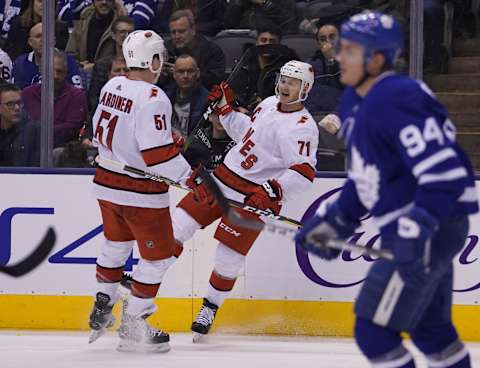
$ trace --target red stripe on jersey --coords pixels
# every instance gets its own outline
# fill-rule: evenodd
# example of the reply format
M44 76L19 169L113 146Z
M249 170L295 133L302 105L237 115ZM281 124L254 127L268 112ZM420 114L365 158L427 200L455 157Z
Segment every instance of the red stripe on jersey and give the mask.
M213 271L210 278L210 283L212 287L219 291L224 291L224 292L232 290L235 283L236 279L228 279L224 278L219 275L214 271Z
M254 183L243 178L228 168L225 164L221 164L213 173L215 177L228 187L242 194L246 195L256 190L259 186L258 184Z
M94 181L96 184L113 189L128 191L143 194L163 194L168 192L168 185L164 183L142 178L134 178L127 175L114 172L98 167L95 174Z
M174 145L176 144L173 143L163 146L156 147L141 151L144 160L148 167L152 166L166 162L170 160L179 155L179 149Z
M313 182L313 181L315 177L315 169L307 163L302 163L304 164L299 164L291 166L292 167L288 168L295 171L310 181Z
M154 298L157 294L158 290L160 286L160 283L156 284L147 284L139 282L134 279L132 283L131 290L132 294L137 297L142 298Z

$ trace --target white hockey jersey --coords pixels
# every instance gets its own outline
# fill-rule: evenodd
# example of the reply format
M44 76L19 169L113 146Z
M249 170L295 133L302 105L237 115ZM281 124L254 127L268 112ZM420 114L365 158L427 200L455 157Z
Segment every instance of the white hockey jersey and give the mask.
M93 117L94 142L98 147L101 157L116 161L184 183L190 174L190 167L173 143L171 128L172 107L168 98L162 90L150 83L134 80L122 76L113 78L107 82L101 91L98 106ZM93 191L97 198L120 204L140 207L155 208L169 207L168 185L123 172L115 172L99 167L95 174Z
M277 98L273 96L264 100L255 110L251 118L244 114L233 111L219 119L228 134L237 144L227 154L223 163L214 171L214 176L227 197L239 201L243 201L246 195L258 185L270 179L276 179L282 187L285 200L291 199L309 187L315 176L315 168L319 134L317 125L307 109L291 112L281 112Z

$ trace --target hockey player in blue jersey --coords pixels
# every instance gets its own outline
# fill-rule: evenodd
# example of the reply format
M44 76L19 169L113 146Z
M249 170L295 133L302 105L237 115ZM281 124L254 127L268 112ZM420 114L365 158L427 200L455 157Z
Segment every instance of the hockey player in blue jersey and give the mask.
M424 83L393 72L393 66L403 44L401 25L392 17L381 13L365 12L352 17L342 25L340 49L337 58L340 64L342 82L347 86L340 104L343 135L347 143L349 159L348 178L337 200L330 204L324 204L296 235L297 246L324 259L335 259L341 251L327 247L329 239L348 239L360 224L358 219L369 212L381 235L381 246L394 254L393 260L377 260L370 269L355 304L355 338L360 349L374 367L405 368L416 367L412 355L402 344L401 332L408 332L414 344L425 355L429 367L464 368L471 366L468 352L458 336L451 319L453 269L452 260L465 244L469 226L468 216L479 211L473 171L467 157L455 141L455 127L449 119L446 111Z

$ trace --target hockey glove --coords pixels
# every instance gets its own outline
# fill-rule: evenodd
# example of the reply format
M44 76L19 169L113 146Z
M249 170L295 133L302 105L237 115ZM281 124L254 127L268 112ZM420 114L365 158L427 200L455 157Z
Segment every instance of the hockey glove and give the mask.
M201 168L199 167L192 171L192 173L188 179L187 178L186 184L192 191L194 198L196 201L213 207L216 203L215 197L213 195L210 191L207 186L199 175Z
M392 248L396 267L402 279L406 285L413 288L417 288L423 285L430 270L430 245L431 239L438 226L438 221L422 208L414 207L408 214L399 218L397 224L397 234L392 240Z
M183 151L184 143L185 145L185 138L180 134L178 134L174 132L172 132L172 136L173 142L176 148L181 152Z
M360 226L360 222L346 217L341 211L336 202L330 205L322 206L313 217L309 218L302 228L297 231L295 238L296 245L305 251L313 254L325 260L331 260L336 258L340 255L341 250L335 249L328 246L328 242L333 239L346 239L353 234L356 228Z
M281 207L280 201L282 200L283 195L281 185L274 179L267 181L261 185L257 187L254 191L250 193L246 196L244 201L247 205L263 210L271 211L275 215L279 214Z
M209 104L216 103L214 111L217 115L222 116L227 114L233 110L232 106L235 99L235 93L226 82L222 82L218 85L214 85L208 97Z

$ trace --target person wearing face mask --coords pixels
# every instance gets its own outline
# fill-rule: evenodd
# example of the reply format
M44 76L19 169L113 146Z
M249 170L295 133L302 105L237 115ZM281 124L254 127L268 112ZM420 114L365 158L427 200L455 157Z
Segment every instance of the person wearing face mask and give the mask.
M256 37L255 48L241 67L237 74L232 80L230 84L236 95L238 101L241 106L251 112L259 102L275 93L275 88L280 69L287 61L291 60L298 59L294 51L284 45L280 44L282 33L280 28L273 26L263 26L256 29L257 36Z
M314 82L312 65L292 59L280 68L280 76L275 89L275 96L268 97L259 104L251 117L243 113L235 111L233 107L234 94L232 89L224 82L214 88L208 97L211 103L216 102L215 113L210 119L214 124L218 118L225 131L237 144L227 152L222 163L213 171L212 176L226 197L274 214L279 214L283 203L294 199L312 185L315 175L316 154L318 143L318 129L316 123L303 104ZM191 238L196 231L209 225L220 218L214 237L219 241L209 285L201 308L191 326L196 341L209 332L217 312L233 288L239 272L260 231L242 228L232 222L226 217L208 189L202 182L199 189L185 196L178 205L173 215L173 225L176 242L175 256L179 256L183 249L183 243ZM239 209L240 214L258 221L258 216Z

